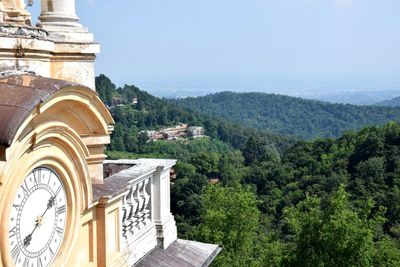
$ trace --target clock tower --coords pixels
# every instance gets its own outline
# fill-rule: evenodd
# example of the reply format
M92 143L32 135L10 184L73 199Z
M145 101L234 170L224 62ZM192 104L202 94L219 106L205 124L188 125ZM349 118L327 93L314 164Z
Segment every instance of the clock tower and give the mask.
M94 87L94 61L99 48L91 33L81 25L75 11L75 0L41 0L40 22L36 26L32 25L24 0L0 0L0 267L19 266L149 266L207 266L219 252L219 246L178 239L175 221L170 211L170 171L176 160L147 159L127 160L106 160L105 147L109 144L114 122L108 110L99 98Z
M102 166L104 145L108 143L113 121L108 111L92 89L75 83L28 74L0 76L0 252L0 266L81 266L91 262L95 263L95 240L90 240L89 235L96 239L96 203L93 199L93 185L103 179Z

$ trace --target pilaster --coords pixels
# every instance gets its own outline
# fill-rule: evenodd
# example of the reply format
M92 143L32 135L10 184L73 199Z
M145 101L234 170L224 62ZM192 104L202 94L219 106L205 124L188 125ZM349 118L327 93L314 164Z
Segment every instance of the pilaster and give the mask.
M102 198L97 206L96 213L97 235L97 261L98 267L105 267L107 264L107 249L106 245L107 239L106 216L106 209L109 198Z
M86 160L89 168L92 184L103 184L104 177L103 168L103 163L107 156L104 154L105 146L110 143L110 136L87 136L82 138L89 151L90 155Z
M155 172L153 182L154 180L154 211L153 218L155 222L156 226L157 234L157 243L159 247L165 249L177 239L177 230L175 221L173 216L170 211L170 168L166 168L165 166L159 166Z

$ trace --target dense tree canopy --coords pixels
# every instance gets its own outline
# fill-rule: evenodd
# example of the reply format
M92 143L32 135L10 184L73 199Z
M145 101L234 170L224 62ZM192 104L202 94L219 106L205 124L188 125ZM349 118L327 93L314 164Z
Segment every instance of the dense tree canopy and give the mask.
M283 264L291 266L390 266L400 265L400 251L386 235L382 233L382 225L385 220L379 211L376 215L371 215L371 206L367 205L364 209L358 212L354 211L351 206L348 193L346 193L342 185L322 208L320 198L306 196L308 197L295 206L287 209L285 218L293 232L293 236L290 239L294 244L289 256ZM386 251L380 251L384 242L389 252L385 258L380 255Z
M125 87L111 90L112 94L125 98L138 97L140 105L128 103L110 108L116 123L108 153L111 158L131 158L144 157L175 158L179 160L175 168L177 178L171 186L171 207L178 225L179 237L220 244L224 249L214 264L220 266L400 266L400 124L392 121L383 126L369 126L357 132L346 132L336 139L319 139L295 142L291 139L249 129L217 119L201 115L154 97L132 86ZM204 126L209 137L191 140L148 142L147 136L140 133L140 129L155 129L181 122ZM102 84L113 87L112 83L105 80ZM220 180L216 185L209 184L216 179Z
M236 184L234 187L209 186L205 191L201 199L203 208L202 213L202 223L192 230L192 237L197 240L209 243L223 244L223 251L216 261L216 265L237 267L246 266L251 266L256 259L252 258L255 254L254 247L257 241L257 234L259 223L260 213L257 207L257 199L255 194L248 188L243 188Z
M115 129L112 135L112 142L109 150L124 151L141 154L146 153L159 152L155 150L150 152L148 147L145 145L147 140L144 134L140 134L140 130L159 129L176 125L181 123L185 123L191 126L203 126L208 136L218 139L230 145L235 148L241 148L245 146L249 137L253 137L268 143L276 149L282 151L295 141L294 139L266 132L246 128L242 126L216 118L199 114L186 108L181 107L166 100L155 97L142 90L132 85L125 85L121 88L116 88L109 78L102 74L96 78L96 89L103 102L110 106L110 111L116 123ZM120 104L116 105L112 105L112 97L118 98ZM132 98L137 98L137 104L132 103Z
M245 126L304 139L312 139L318 137L338 137L346 130L355 130L368 125L377 125L391 121L400 121L400 108L375 106L358 106L346 104L332 104L325 102L304 99L280 95L260 93L243 93L223 92L201 97L192 97L175 100L173 102L201 113L226 119L233 122L239 123Z

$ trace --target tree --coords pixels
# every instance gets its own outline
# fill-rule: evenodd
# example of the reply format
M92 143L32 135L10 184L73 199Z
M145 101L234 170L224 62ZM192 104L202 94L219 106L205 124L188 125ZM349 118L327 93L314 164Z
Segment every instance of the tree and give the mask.
M202 199L202 223L193 229L192 236L197 240L222 245L223 249L216 261L216 266L254 266L256 259L253 258L254 247L257 237L257 232L259 225L259 219L260 213L257 208L258 202L255 195L250 188L238 185L231 187L223 187L214 185L210 185L203 194Z
M213 138L217 137L217 133L218 125L215 121L215 120L210 119L206 119L204 122L204 125L206 132L207 135Z
M125 134L123 125L120 123L116 123L114 130L112 134L111 143L111 150L120 151L125 151L124 137L124 133Z
M136 127L130 127L132 128L128 128L127 132L125 133L124 140L125 147L127 151L132 152L136 152L138 149L138 131Z
M279 154L275 147L271 144L268 144L266 140L264 139L254 137L250 137L247 142L246 145L243 150L243 155L245 159L245 163L248 165L254 162L261 161L270 161L279 162L280 158Z
M376 132L376 128L365 128L360 136L361 141L356 145L354 153L350 156L349 163L349 169L352 170L356 167L359 162L364 161L370 158L370 157L374 157L381 156L384 145L384 139Z
M349 188L351 188L353 194L362 201L363 200L372 199L380 205L382 205L386 196L388 187L385 183L385 161L383 157L372 157L367 160L361 162L356 166L355 175L354 173L355 179L349 184Z
M113 93L114 92L116 88L115 84L112 83L110 79L103 74L100 74L99 76L95 78L95 86L101 100L105 103L109 105L111 104Z
M191 158L190 163L196 168L197 172L198 172L210 178L214 176L215 176L218 171L218 164L219 158L218 154L214 153L211 153L201 152L196 154Z
M218 166L219 178L223 185L232 185L236 183L241 181L242 177L244 176L245 170L243 162L245 161L240 151L233 151L235 152L224 153L220 158Z
M140 133L139 131L138 138L138 142L139 150L141 151L149 139L147 132L141 131Z
M195 166L192 165L192 164L181 161L178 161L174 167L174 169L178 179L182 179L186 177L190 177L194 175L195 175L196 171Z
M372 201L363 210L358 213L352 209L349 200L349 195L344 189L343 184L328 202L325 207L322 207L320 198L307 196L306 199L294 207L286 209L286 220L293 231L293 237L294 247L289 258L285 264L289 266L373 266L375 261L378 266L387 262L394 262L399 263L399 250L393 243L387 242L387 237L381 233L382 225L385 220L382 215L384 211L383 209L374 215L371 213ZM390 259L380 257L382 247L387 247L387 255Z

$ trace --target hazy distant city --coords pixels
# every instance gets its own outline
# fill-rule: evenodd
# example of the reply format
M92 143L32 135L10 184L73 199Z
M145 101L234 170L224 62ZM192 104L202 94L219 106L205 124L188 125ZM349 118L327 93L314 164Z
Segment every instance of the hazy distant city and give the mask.
M356 75L331 77L306 75L287 76L279 75L255 75L243 76L221 75L222 76L194 77L162 77L158 76L138 77L134 77L135 85L157 96L170 98L195 97L223 91L246 92L261 92L288 95L309 99L313 99L337 103L347 103L361 105L368 105L373 104L400 96L400 77L384 75L386 76L372 75L369 77Z

